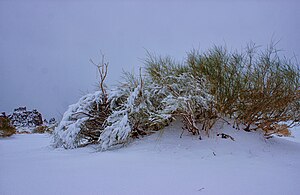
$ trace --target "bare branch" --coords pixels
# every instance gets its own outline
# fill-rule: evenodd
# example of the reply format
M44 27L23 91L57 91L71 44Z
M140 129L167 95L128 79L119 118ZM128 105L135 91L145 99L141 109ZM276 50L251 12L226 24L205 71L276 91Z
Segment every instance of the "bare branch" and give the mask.
M99 77L99 87L102 92L102 93L104 97L104 102L108 101L107 100L107 93L105 87L105 80L107 76L109 63L107 62L105 62L105 57L103 53L101 51L101 61L100 63L96 63L91 59L90 58L90 62L97 68L100 79Z

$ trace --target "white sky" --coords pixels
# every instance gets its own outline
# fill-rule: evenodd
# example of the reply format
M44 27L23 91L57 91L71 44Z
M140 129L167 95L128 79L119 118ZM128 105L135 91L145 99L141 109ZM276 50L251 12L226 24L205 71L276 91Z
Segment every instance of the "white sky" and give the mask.
M96 70L89 62L90 57L97 61L101 50L110 62L108 84L113 84L121 77L122 69L129 71L143 65L141 59L145 57L145 49L158 54L169 55L179 60L185 57L186 52L194 48L204 50L214 45L226 45L233 49L241 49L246 43L253 41L260 45L267 45L273 38L280 40L279 47L287 57L300 56L300 10L300 2L294 1L194 1L102 1L10 1L0 0L0 111L9 112L20 105L38 109L46 118L57 117L66 110L67 106L75 102L84 94L95 89L96 75Z

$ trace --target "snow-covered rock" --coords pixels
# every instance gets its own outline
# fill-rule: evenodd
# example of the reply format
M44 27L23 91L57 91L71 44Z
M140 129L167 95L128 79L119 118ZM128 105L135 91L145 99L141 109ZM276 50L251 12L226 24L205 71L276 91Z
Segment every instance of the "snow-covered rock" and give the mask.
M42 115L35 109L31 110L31 111L26 109L26 107L21 107L14 109L14 112L8 116L10 119L12 123L15 127L34 127L42 125L43 123Z

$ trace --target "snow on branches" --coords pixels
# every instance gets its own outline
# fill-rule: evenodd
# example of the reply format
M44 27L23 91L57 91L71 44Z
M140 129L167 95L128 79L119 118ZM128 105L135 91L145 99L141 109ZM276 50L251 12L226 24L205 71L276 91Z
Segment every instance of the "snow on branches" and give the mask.
M125 143L130 136L132 129L132 122L130 122L130 118L132 114L139 111L139 106L138 99L141 98L141 84L135 82L134 85L128 85L124 84L114 90L110 92L108 99L110 103L112 112L105 121L107 125L102 133L99 138L100 149L105 150L112 146L119 144Z
M183 73L175 75L168 75L158 81L147 75L143 79L141 75L138 79L134 75L126 73L127 79L113 90L100 90L93 94L89 94L81 98L78 103L71 105L64 115L62 120L54 132L54 146L59 147L72 148L84 146L90 144L97 144L100 150L106 150L114 146L126 143L132 138L134 138L151 133L156 130L162 129L178 116L182 118L186 129L193 134L199 134L199 130L196 124L196 120L199 120L202 113L208 109L214 98L207 92L207 83L205 78L194 78L192 74L188 73Z
M53 147L62 147L70 149L75 148L87 143L89 141L79 134L81 134L83 128L83 124L91 118L94 117L89 114L93 105L96 104L98 105L102 103L102 94L99 90L97 92L83 96L78 102L70 106L64 114L61 121L58 126L53 133Z

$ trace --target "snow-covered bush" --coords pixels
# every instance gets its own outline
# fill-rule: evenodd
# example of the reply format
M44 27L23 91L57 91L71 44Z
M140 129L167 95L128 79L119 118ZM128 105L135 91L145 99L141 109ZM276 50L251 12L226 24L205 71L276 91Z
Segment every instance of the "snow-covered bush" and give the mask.
M105 121L106 125L104 129L99 138L100 148L105 150L112 146L119 144L125 143L130 137L134 126L134 122L130 119L134 113L140 111L140 101L138 100L142 98L142 85L135 80L120 84L117 88L109 92L108 99L110 103L110 108L112 111L111 113Z
M150 133L154 130L160 129L169 123L170 117L165 117L156 112L156 105L151 102L158 99L152 95L152 87L149 87L148 82L144 82L142 76L138 78L131 74L126 74L127 79L112 90L107 89L104 84L107 73L107 69L108 63L96 64L92 61L93 64L96 65L99 72L100 80L99 84L100 90L92 94L86 95L80 99L78 103L70 106L63 116L62 120L53 133L53 147L59 147L72 148L84 146L90 144L98 144L100 150L105 150L116 145L125 143L131 138Z
M144 81L141 76L138 78L131 74L126 73L126 80L113 90L109 91L108 99L112 113L108 117L106 121L106 126L99 139L100 147L103 150L118 144L122 144L128 142L129 139L134 138L152 133L153 131L161 129L170 123L171 118L171 114L163 113L159 110L161 103L157 103L157 89L153 83L152 85L146 76ZM162 98L158 101L162 102Z
M98 144L100 150L106 150L113 146L126 143L131 138L150 133L154 130L158 130L166 125L169 118L161 117L159 119L160 114L155 112L155 108L150 106L151 102L151 98L146 96L153 93L149 93L149 88L145 89L143 80L132 77L132 79L122 83L119 86L112 90L107 90L107 103L103 104L103 96L101 91L98 91L93 94L89 94L81 98L78 103L71 105L63 116L62 120L54 132L54 146L57 147L73 148L83 146L90 144Z
M161 103L156 109L159 113L165 116L172 116L170 117L178 116L182 119L185 129L186 129L193 134L199 134L199 130L196 123L202 123L203 126L202 130L208 131L214 122L211 118L206 116L214 110L213 106L214 98L209 92L210 85L209 84L204 76L195 77L189 67L175 63L171 58L167 57L165 58L152 56L150 55L146 61L146 69L151 81L155 84L156 93L156 98L158 98Z
M146 69L145 74L140 73L139 78L131 74L126 74L127 78L112 90L105 87L104 83L107 73L108 63L96 64L100 76L99 91L82 97L77 104L71 105L64 115L62 120L54 132L54 146L58 147L73 148L97 143L99 150L106 150L118 145L122 145L134 138L149 134L166 126L173 120L178 118L182 120L185 129L194 135L199 135L202 131L209 135L209 131L218 119L232 118L236 123L245 125L244 130L263 129L267 136L280 130L286 130L288 126L282 126L281 122L289 122L293 125L299 123L300 94L299 89L300 77L299 69L289 61L279 57L273 44L265 52L257 53L254 45L243 52L230 52L222 47L215 47L204 54L194 51L188 53L187 60L179 64L169 57L159 57L149 54L145 61Z
M88 128L91 122L95 120L97 116L101 116L103 110L100 109L103 102L103 96L102 92L98 91L97 92L85 95L75 104L69 106L68 110L64 114L61 121L58 126L53 133L53 146L56 147L73 148L86 145L94 142L95 138L97 140L101 130L103 124L99 124L99 126L95 125L93 129Z

